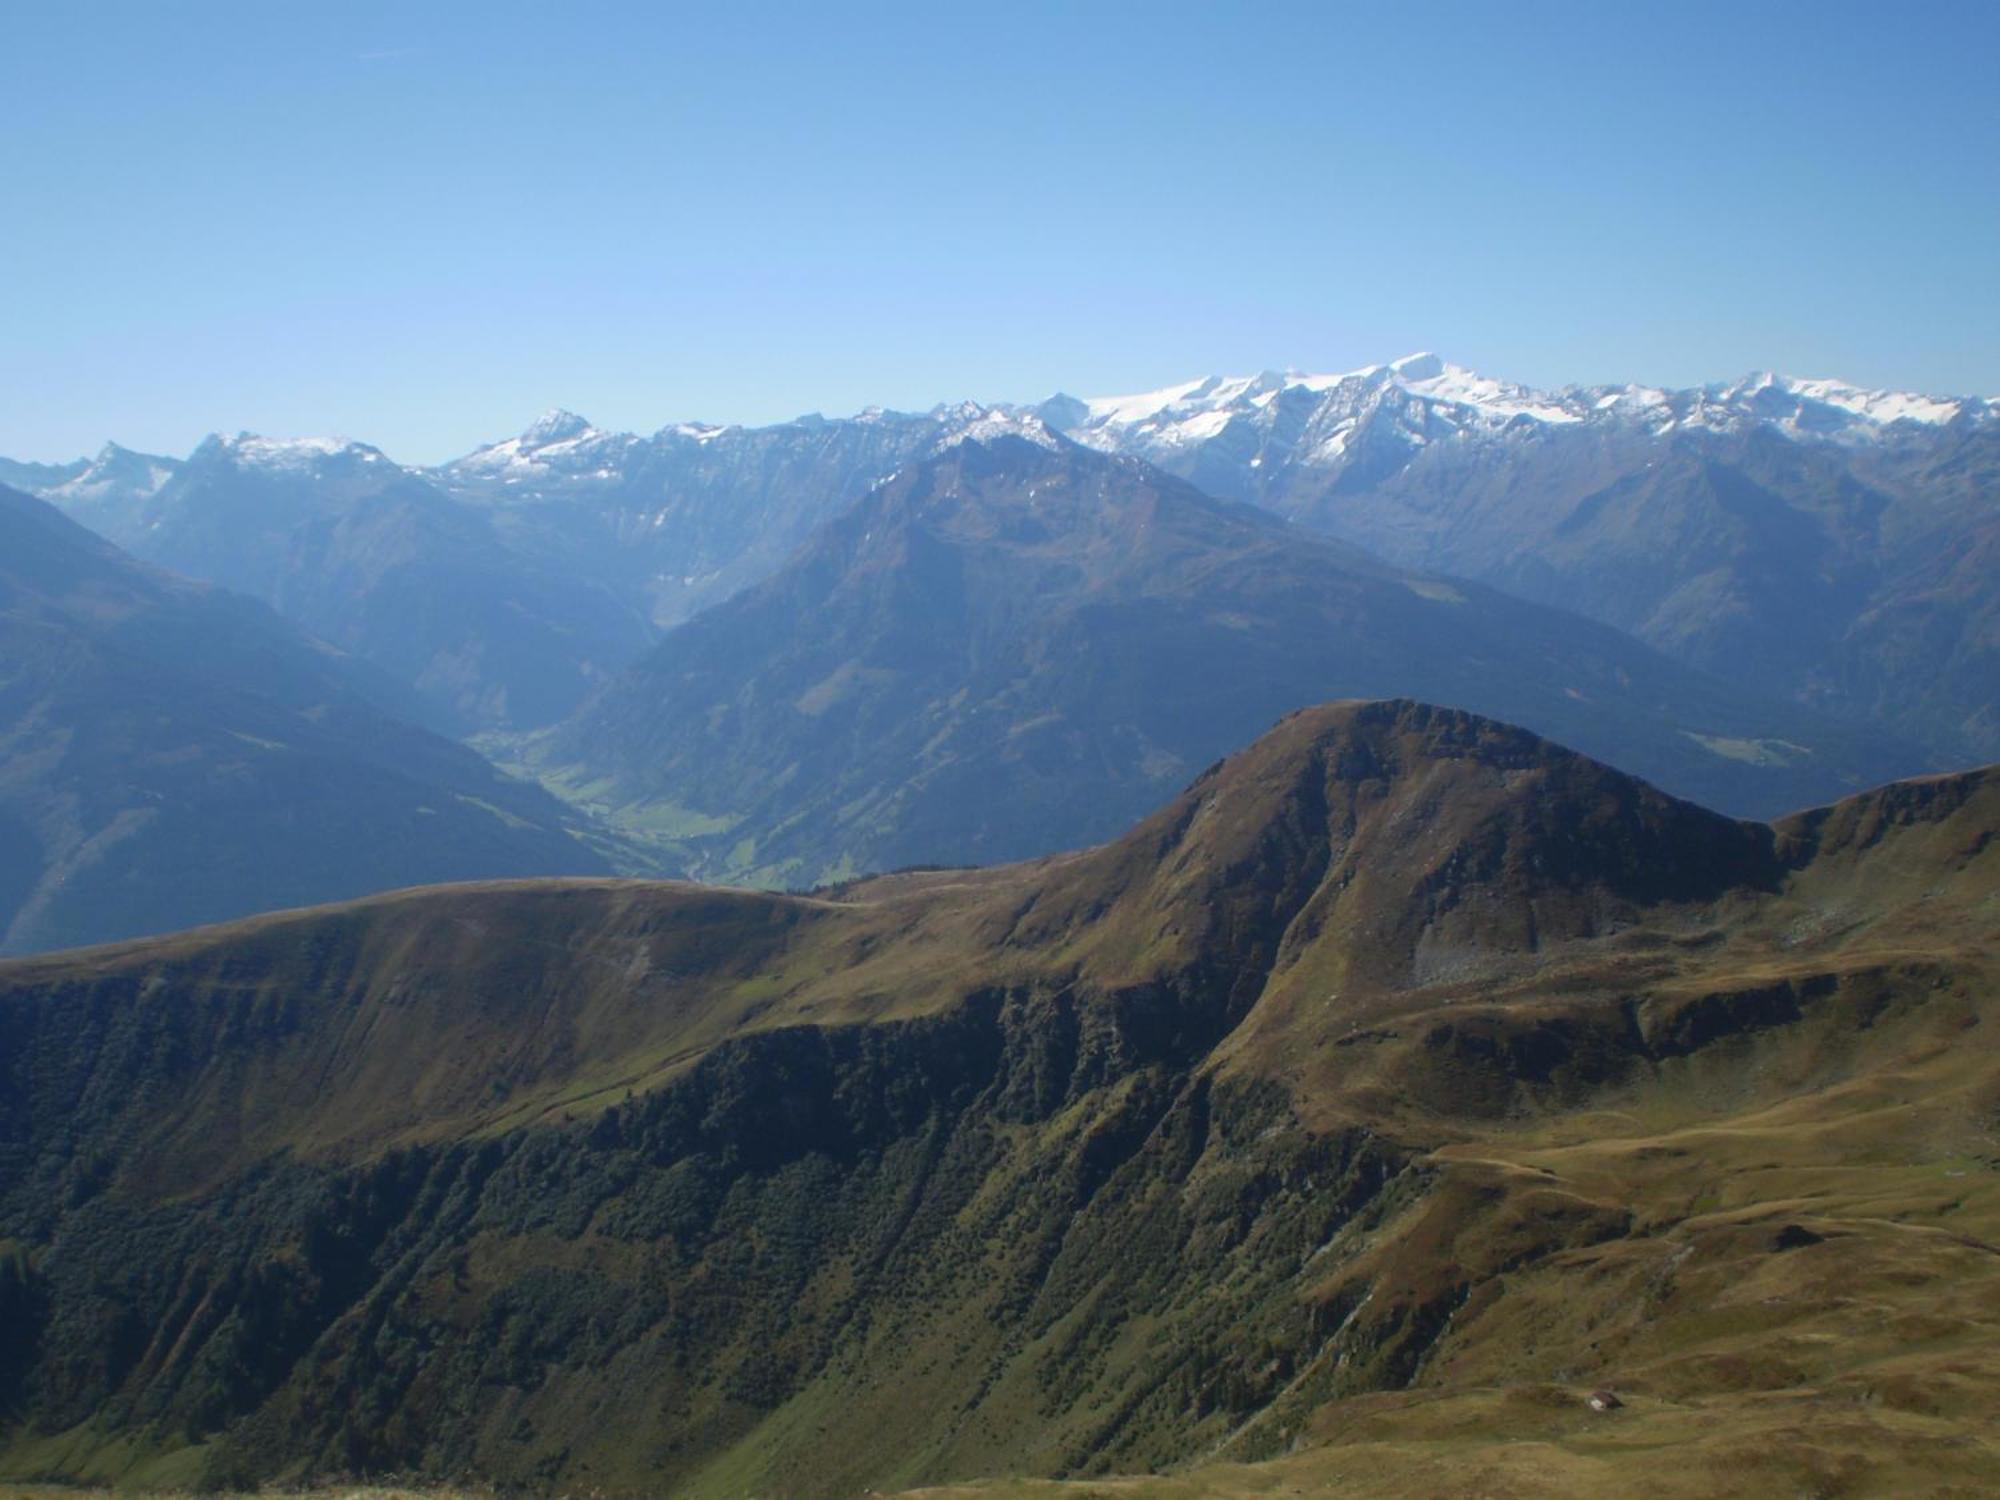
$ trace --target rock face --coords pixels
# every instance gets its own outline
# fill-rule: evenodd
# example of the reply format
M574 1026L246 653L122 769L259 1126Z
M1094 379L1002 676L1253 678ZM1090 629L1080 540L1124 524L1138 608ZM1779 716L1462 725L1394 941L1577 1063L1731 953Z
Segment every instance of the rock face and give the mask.
M1617 632L1472 585L1402 569L1284 524L1250 506L1215 501L1143 462L1105 457L1033 428L964 441L877 487L801 549L778 575L680 627L534 752L543 773L582 786L628 830L662 832L667 864L711 877L798 886L911 863L971 863L1033 855L1116 834L1198 769L1297 707L1332 697L1406 692L1507 717L1569 740L1692 798L1739 812L1775 813L1930 764L1924 756L1766 703L1666 661Z
M397 717L410 702L392 681L300 633L255 602L145 568L33 497L0 489L0 952L17 952L121 937L428 880L604 870L603 861L569 832L569 815L541 791L504 778L476 756Z
M1988 1021L1999 777L1990 772L1892 788L1772 828L1714 816L1501 723L1394 701L1329 705L1293 716L1112 845L1011 868L903 873L808 898L598 880L445 887L0 969L0 1390L8 1410L0 1472L157 1474L221 1485L279 1476L400 1471L619 1493L830 1495L988 1473L1088 1473L1280 1452L1328 1402L1414 1383L1571 1379L1669 1398L1715 1339L1712 1276L1748 1280L1774 1229L1804 1213L1793 1184L1770 1226L1695 1206L1678 1145L1611 1141L1613 1118L1667 1132L1754 1110L1757 1129L1707 1134L1814 1171L1812 1151L1860 1152L1854 1130L1911 1130L1922 1114L1883 1108L1825 1141L1782 1126L1841 1088L1897 1089L1916 1057L1990 1083L1979 1049L1940 1050L1935 1036ZM1783 1253L1798 1298L1837 1234L1847 1278L1931 1243L1907 1222L1835 1221L1845 1190L1821 1173L1809 1243ZM1883 1279L1886 1296L1944 1282Z

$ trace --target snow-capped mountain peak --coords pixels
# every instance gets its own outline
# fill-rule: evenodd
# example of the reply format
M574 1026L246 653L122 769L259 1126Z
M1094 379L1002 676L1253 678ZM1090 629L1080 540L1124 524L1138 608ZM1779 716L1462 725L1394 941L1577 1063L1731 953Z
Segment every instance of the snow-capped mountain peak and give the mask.
M212 435L197 447L189 462L220 459L243 466L275 471L307 471L319 469L334 460L393 467L382 452L371 445L340 437L322 436L276 439L245 431L231 437Z
M81 472L60 485L41 491L42 497L64 505L86 505L112 500L144 500L159 492L181 467L178 461L125 448L114 442L107 442Z
M935 413L944 423L934 447L938 452L967 440L989 443L998 438L1015 437L1052 450L1059 447L1062 441L1045 421L1034 412L1001 407L984 407L972 402L964 402L955 407L941 408Z
M1235 423L1259 430L1275 426L1280 411L1297 415L1310 410L1330 455L1345 448L1336 427L1351 426L1392 398L1450 409L1449 426L1500 426L1522 417L1549 423L1574 422L1584 414L1554 396L1486 377L1425 350L1385 363L1338 374L1268 371L1249 377L1215 376L1136 395L1097 398L1076 403L1083 412L1069 427L1076 440L1104 448L1181 449L1213 439Z
M1069 437L1091 446L1165 461L1229 434L1229 448L1252 447L1255 467L1269 460L1324 465L1344 464L1364 431L1378 434L1372 449L1378 460L1394 446L1413 452L1440 439L1533 432L1560 427L1635 426L1656 437L1677 430L1737 431L1764 425L1800 440L1871 443L1900 421L1937 425L1965 415L1987 418L1997 409L1990 402L1865 389L1834 380L1792 378L1767 372L1691 390L1671 391L1637 384L1544 390L1487 376L1426 351L1338 375L1269 372L1249 377L1214 376L1135 395L1052 401L1044 406Z
M560 408L553 408L540 415L520 435L519 442L525 448L540 448L586 436L595 432L590 422L576 413Z
M1135 395L1089 398L1081 402L1088 414L1079 426L1120 428L1164 421L1181 421L1241 404L1261 405L1282 389L1299 384L1317 390L1339 377L1314 377L1290 370L1281 374L1273 371L1250 377L1213 376Z
M1527 386L1488 377L1465 367L1449 363L1433 353L1412 354L1369 372L1377 384L1391 384L1408 393L1427 400L1457 406L1504 423L1523 416L1542 422L1565 423L1579 420L1581 414L1560 397Z
M1743 406L1778 422L1796 421L1808 402L1879 426L1906 420L1934 426L1951 421L1970 405L1967 399L1938 397L1918 393L1864 389L1836 379L1792 377L1761 370L1736 381L1704 387L1704 395L1720 403Z
M552 477L583 483L594 489L622 478L627 454L648 441L630 433L615 433L596 428L587 419L564 409L553 409L540 416L518 436L490 444L430 472L449 486L459 481L529 488ZM680 429L664 429L697 436L708 431L699 424L683 424Z

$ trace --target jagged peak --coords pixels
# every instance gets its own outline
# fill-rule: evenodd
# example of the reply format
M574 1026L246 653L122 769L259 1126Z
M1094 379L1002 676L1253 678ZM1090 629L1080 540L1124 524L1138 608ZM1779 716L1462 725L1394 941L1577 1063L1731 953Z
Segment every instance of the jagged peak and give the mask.
M527 447L540 447L575 439L594 431L590 422L582 416L563 408L552 408L539 415L520 435L520 442Z
M1018 439L1042 448L1053 450L1063 446L1063 438L1037 413L998 407L986 407L967 402L937 413L945 427L936 445L940 451L968 442L988 444L1004 439Z
M1492 379L1425 350L1391 361L1333 375L1270 369L1251 377L1212 377L1137 395L1096 398L1082 402L1087 418L1075 425L1107 430L1140 429L1171 443L1199 441L1218 434L1231 420L1269 410L1274 402L1296 396L1347 402L1372 400L1372 393L1392 392L1471 410L1502 422L1524 414L1549 422L1568 422L1578 417L1558 400L1524 386Z
M1877 427L1904 421L1936 426L1951 421L1970 405L1984 405L1975 398L1941 397L1914 392L1863 388L1832 378L1791 376L1764 369L1734 380L1705 387L1702 394L1712 400L1782 408L1812 403Z
M1172 450L1205 443L1238 422L1263 425L1296 400L1320 403L1324 436L1305 461L1334 464L1343 461L1353 429L1375 410L1417 405L1444 418L1442 428L1417 423L1401 435L1412 449L1449 433L1477 434L1593 423L1637 424L1658 433L1680 426L1732 430L1759 423L1794 437L1862 443L1900 422L1936 426L1964 418L1984 421L1994 415L1994 404L1975 397L1940 397L1902 391L1865 389L1839 380L1794 377L1763 369L1734 380L1679 391L1628 384L1546 389L1490 377L1427 350L1336 375L1267 371L1251 377L1209 377L1136 395L1093 398L1079 403L1084 414L1063 428L1079 441L1117 449L1132 443L1149 450Z
M551 471L594 480L616 479L622 453L652 441L668 441L678 434L706 441L725 430L694 422L662 428L650 440L628 433L609 433L574 412L558 408L546 411L517 436L493 442L439 467L447 475L479 475L502 478L511 485Z
M178 461L164 456L131 449L112 441L107 441L89 462L87 472L99 471L139 466L173 468L178 466Z

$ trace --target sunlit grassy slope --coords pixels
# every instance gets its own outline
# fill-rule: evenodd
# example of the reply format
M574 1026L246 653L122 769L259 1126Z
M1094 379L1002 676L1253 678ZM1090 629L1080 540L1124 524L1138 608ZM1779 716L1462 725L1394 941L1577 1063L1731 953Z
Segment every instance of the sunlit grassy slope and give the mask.
M1692 1122L1654 1098L1549 1124L1508 1127L1435 1153L1442 1187L1378 1253L1376 1292L1413 1272L1484 1269L1408 1390L1277 1406L1253 1422L1279 1425L1284 1455L1260 1463L1196 1462L1171 1477L998 1483L920 1492L970 1497L1225 1497L1299 1494L1520 1496L1989 1495L2000 1486L2000 1273L2000 1190L1996 1190L1993 1059L1954 1031L1956 1019L1902 1036L1903 1057L1867 1080L1817 1088L1775 1107L1755 1106ZM1780 1075L1808 1061L1776 1047L1753 1066ZM1600 1416L1582 1398L1608 1384L1626 1404Z
M1768 828L1710 816L1531 737L1466 715L1381 703L1297 715L1114 845L1019 867L901 875L796 898L602 880L428 891L0 968L7 1120L0 1306L31 1310L0 1381L12 1404L0 1472L164 1487L391 1473L620 1494L834 1497L957 1483L990 1495L1980 1494L1999 1487L2000 1069L1989 1040L2000 995L2000 775L1910 782ZM1600 1416L1581 1399L1603 1386L1626 1404Z

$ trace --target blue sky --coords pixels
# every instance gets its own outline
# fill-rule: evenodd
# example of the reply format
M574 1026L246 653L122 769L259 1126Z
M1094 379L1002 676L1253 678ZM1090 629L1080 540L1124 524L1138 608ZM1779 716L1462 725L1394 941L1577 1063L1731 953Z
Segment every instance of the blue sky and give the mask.
M2000 394L2000 5L1602 4L810 6L138 4L0 0L0 440L0 454L56 460L105 440L182 453L210 429L362 436L408 462L439 459L515 430L552 404L640 431L681 419L769 421L811 410L1139 390L1219 370L1343 369L1427 347L1491 374L1547 384L1622 379L1686 385L1763 368L1926 390Z

